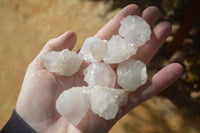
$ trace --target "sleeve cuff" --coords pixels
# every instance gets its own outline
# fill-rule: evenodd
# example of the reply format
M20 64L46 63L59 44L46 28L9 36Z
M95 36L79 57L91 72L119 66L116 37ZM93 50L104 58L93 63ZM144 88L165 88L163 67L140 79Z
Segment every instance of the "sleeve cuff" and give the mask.
M21 117L17 114L16 110L14 110L11 117L0 133L36 133Z

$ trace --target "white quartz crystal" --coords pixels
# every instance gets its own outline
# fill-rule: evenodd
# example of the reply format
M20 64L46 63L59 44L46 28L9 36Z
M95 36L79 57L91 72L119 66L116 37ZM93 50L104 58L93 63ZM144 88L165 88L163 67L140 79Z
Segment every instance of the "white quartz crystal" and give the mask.
M86 92L88 88L86 87L74 87L68 90L65 90L59 97L56 102L56 107L58 112L63 116L70 122L75 126L79 124L82 119L88 111L90 107L90 103Z
M114 119L120 108L121 107L127 103L127 99L128 95L127 94L124 90L120 89L109 88L105 87L97 86L93 86L95 87L91 87L91 90L89 94L89 97L92 111L96 114L97 114L101 117L102 117L107 120L112 119Z
M109 41L99 39L99 38L94 37L91 37L87 38L83 44L83 45L79 53L79 56L84 60L90 62L100 62L103 58L107 50L107 42Z
M111 39L109 40L108 45L108 49L106 54L103 60L104 60L105 63L111 64L115 63L119 63L128 59L133 55L136 53L137 49L134 45L135 44L132 44L128 42L120 36L118 35L113 35Z
M119 34L123 37L129 42L135 44L136 47L139 47L143 45L146 41L150 40L151 30L149 25L144 19L140 17L135 15L136 16L130 16L131 15L127 16L128 17L122 19L120 28L119 29Z
M139 60L135 60L131 58L137 51L138 47L142 46L147 41L150 39L151 31L150 26L141 17L137 16L129 16L121 20L121 25L119 29L119 35L113 35L109 41L104 40L94 37L90 37L86 39L78 55L74 52L72 52L67 49L60 52L50 52L43 56L41 56L41 60L48 71L61 75L66 76L70 76L78 71L82 62L82 59L88 62L92 62L88 66L83 72L84 76L84 80L88 83L88 86L77 87L73 87L69 90L65 90L59 97L56 102L56 108L59 113L75 126L79 124L90 108L95 113L102 117L106 120L114 119L119 111L120 111L121 107L127 104L128 97L128 93L125 91L135 91L142 85L146 83L147 79L147 69L145 64ZM116 79L116 75L114 71L109 64L114 64L119 62L117 69L117 82L119 86L124 89L115 89ZM104 60L103 64L101 61Z
M70 51L68 49L64 49L64 50L59 52L55 51L50 52L45 55L41 56L41 59L44 65L48 71L55 73L59 75L66 76L70 76L77 72L79 69L82 62L82 61L78 56L76 52Z
M113 70L110 65L102 63L94 63L90 64L83 72L85 76L84 79L88 84L89 86L93 86L97 85L111 87L115 87L116 80L116 76L114 71Z
M131 58L132 59L130 59L119 64L117 69L117 73L118 77L117 81L119 85L120 86L127 91L135 91L137 88L146 83L147 79L147 74L146 65L142 62L138 60L135 60Z

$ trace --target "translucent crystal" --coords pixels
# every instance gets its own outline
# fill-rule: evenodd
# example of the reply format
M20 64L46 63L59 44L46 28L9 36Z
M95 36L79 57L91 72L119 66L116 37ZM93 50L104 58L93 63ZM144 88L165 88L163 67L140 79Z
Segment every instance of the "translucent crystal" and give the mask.
M110 65L102 63L94 63L90 64L83 72L85 76L84 79L88 84L89 86L102 85L100 86L114 87L116 82L116 77L115 73L111 67L110 66Z
M119 64L117 69L117 73L118 77L117 81L119 85L120 86L127 91L135 91L137 88L146 83L147 78L147 74L146 65L142 62L138 60L135 60L131 58L132 59L130 59Z
M119 29L119 34L123 37L129 42L134 44L137 47L139 47L143 45L146 41L150 40L151 31L150 27L143 18L140 17L135 15L136 16L130 16L131 15L127 16L128 17L122 19L120 28Z
M113 35L111 39L110 39L108 43L108 47L107 52L103 60L104 60L105 63L111 64L115 63L119 63L128 59L133 55L136 53L137 49L134 45L128 42L120 36L118 35Z
M79 53L79 56L84 60L90 62L100 62L103 58L107 50L107 42L106 40L102 40L98 38L94 37L91 37L87 38L83 44L83 45Z
M41 56L41 59L44 65L48 71L55 73L59 75L66 76L70 76L77 72L79 69L82 62L82 61L78 56L76 52L70 51L67 49L64 50L60 52L54 51L50 52L45 55Z
M56 102L56 107L59 113L63 116L75 126L79 124L83 118L90 108L95 113L107 120L114 119L122 106L127 104L128 94L126 91L133 91L137 90L137 88L146 83L147 79L146 65L142 62L131 58L132 55L136 54L137 48L141 46L150 39L151 31L150 27L141 17L137 16L128 16L121 21L121 26L119 30L119 35L113 35L109 41L99 39L95 37L90 37L86 39L77 57L76 52L70 52L69 50L65 50L61 52L51 52L41 57L41 59L48 71L56 73L62 75L69 76L77 72L82 62L81 58L82 59L89 62L93 62L83 71L84 76L84 80L88 83L88 87L74 87L70 89L63 92L59 97ZM118 85L124 89L114 89L116 82L116 77L115 73L109 64L113 64L118 62L117 75L117 79ZM103 59L104 63L100 63Z
M120 89L109 88L105 87L98 86L94 86L91 90L89 94L89 97L92 111L97 114L101 117L102 117L107 120L115 118L120 108L121 107L127 103L127 99L128 95L127 94L124 90Z
M86 92L88 88L86 87L74 87L68 90L65 90L59 97L56 102L56 107L58 112L63 116L70 122L75 126L79 124L82 119L88 111L90 107L90 103Z

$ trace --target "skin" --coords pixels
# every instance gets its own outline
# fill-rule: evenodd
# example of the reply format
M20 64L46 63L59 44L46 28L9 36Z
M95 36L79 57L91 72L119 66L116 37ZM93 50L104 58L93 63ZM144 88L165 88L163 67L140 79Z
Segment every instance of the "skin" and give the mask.
M112 127L121 117L134 108L166 88L177 80L181 76L183 69L181 65L176 63L170 64L162 69L158 72L152 77L148 79L147 83L141 87L135 92L129 94L128 104L123 107L121 112L117 115L116 119L110 120L105 120L101 118L89 111L84 118L76 128L72 125L63 117L56 111L55 104L58 97L63 91L68 89L74 86L81 86L86 85L83 78L83 70L89 65L85 62L82 64L80 69L77 73L70 77L64 77L53 74L47 71L40 60L40 56L48 52L53 51L59 51L67 48L71 50L74 46L76 42L76 34L69 31L56 38L49 40L41 51L28 67L17 102L16 106L16 110L19 115L36 131L42 133L79 133L77 132L86 133L105 133L109 131ZM131 4L123 9L98 32L95 36L101 39L109 40L113 34L117 34L121 19L129 15L139 15L142 17L151 25L159 18L160 12L157 7L149 7L141 13L137 5ZM142 61L148 65L148 64L166 39L171 33L171 25L167 22L161 22L152 30L151 40L147 42L144 46L140 47L138 53L132 58L138 59ZM113 69L116 70L117 65L112 65Z

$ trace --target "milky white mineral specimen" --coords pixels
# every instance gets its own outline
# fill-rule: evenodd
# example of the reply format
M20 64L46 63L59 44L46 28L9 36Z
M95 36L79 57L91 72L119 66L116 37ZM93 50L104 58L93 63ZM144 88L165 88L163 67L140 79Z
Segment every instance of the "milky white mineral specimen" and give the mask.
M135 44L132 44L128 42L120 36L118 35L113 35L111 39L110 39L108 43L108 47L107 52L103 60L104 60L105 63L111 64L115 63L119 63L128 59L133 55L136 53L137 49L134 45Z
M102 63L94 63L90 64L83 72L85 76L84 79L88 84L89 86L93 86L98 85L108 87L115 87L116 80L116 76L114 71L113 70L110 66L110 65Z
M55 73L59 75L66 76L70 76L77 72L79 69L82 62L82 61L78 56L76 53L77 52L69 51L68 49L64 49L64 50L60 52L54 51L50 52L45 55L41 56L41 59L44 65L48 71Z
M137 49L150 39L151 30L149 25L142 18L138 16L128 16L121 21L121 26L119 30L119 35L113 35L109 41L102 40L95 37L91 37L86 39L80 51L78 57L75 52L71 52L67 49L60 52L51 52L41 57L41 59L46 68L50 71L62 75L69 76L77 72L82 62L80 58L91 63L83 72L84 76L84 80L88 83L88 87L74 87L70 89L63 92L59 97L56 102L56 107L59 113L75 126L78 125L90 108L93 112L106 120L114 119L122 106L127 104L128 94L126 91L136 91L137 88L146 83L147 79L146 65L142 62L131 58L132 55L136 54ZM117 80L119 86L124 89L115 89L116 77L115 73L109 64L113 64L118 62L117 75L118 75ZM100 63L103 59L104 63Z
M119 85L120 86L127 91L135 91L137 88L146 83L147 78L147 74L146 65L142 62L138 60L135 60L131 58L132 59L130 59L119 64L117 69L117 73L118 77L117 81Z
M120 108L121 107L127 103L127 99L128 97L127 93L123 90L121 89L117 89L104 87L98 86L93 86L95 87L91 87L91 91L89 93L89 97L92 111L97 114L101 117L102 117L107 120L112 119L114 119Z
M79 124L82 119L88 111L90 107L90 103L88 99L86 91L89 88L85 87L74 87L68 90L65 90L59 97L56 102L56 107L58 112L63 116L70 122L75 126Z
M91 37L87 38L83 44L83 45L79 53L79 56L84 60L90 62L100 62L103 58L107 50L107 42L106 40L102 40L98 38L94 37Z
M119 34L123 37L129 42L135 44L136 47L139 47L143 45L146 41L150 40L151 31L150 27L146 22L145 20L140 17L135 15L136 16L130 16L130 15L127 17L122 19L120 28L119 29Z

